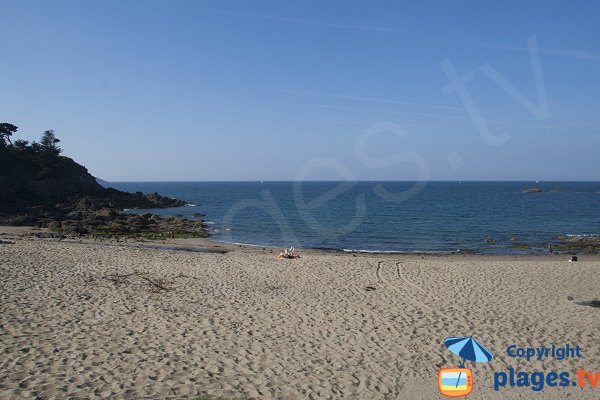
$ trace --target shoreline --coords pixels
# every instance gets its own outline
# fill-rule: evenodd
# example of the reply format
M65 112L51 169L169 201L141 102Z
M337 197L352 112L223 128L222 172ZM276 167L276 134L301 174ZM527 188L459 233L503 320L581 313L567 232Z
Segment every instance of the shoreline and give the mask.
M164 250L197 252L224 251L228 252L241 249L246 252L255 252L260 254L279 253L283 248L273 246L226 242L208 238L145 239L92 237L80 236L62 238L54 237L44 237L43 240L54 241L60 241L93 245L127 247ZM463 252L406 252L348 251L336 249L307 248L299 247L295 249L303 254L346 256L356 258L376 257L393 258L399 256L410 258L429 259L448 258L452 259L459 258L476 260L480 259L489 260L563 260L568 261L569 253L539 254L511 254ZM52 234L47 229L28 226L20 226L16 227L0 225L0 237L18 237L25 238L33 236L37 233L44 234ZM579 254L580 262L586 260L596 261L600 260L600 254Z
M553 242L552 245L559 250L554 250L552 254L548 254L548 249L544 246L523 245L499 249L495 251L483 251L467 249L447 250L378 250L335 248L313 247L296 247L300 249L327 252L339 252L351 254L370 254L381 255L385 254L408 255L462 255L467 254L471 255L502 256L536 256L559 255L567 256L574 253L587 256L600 254L600 234L572 234L564 236L567 240L562 242ZM594 240L593 247L589 248L594 252L587 252L585 248L574 248L566 250L561 245L568 246L568 239L574 240L585 240L590 239ZM276 246L237 242L230 242L214 239L210 237L204 238L210 241L233 245L238 245L248 247L265 247L283 249ZM515 250L529 248L529 251L520 252Z

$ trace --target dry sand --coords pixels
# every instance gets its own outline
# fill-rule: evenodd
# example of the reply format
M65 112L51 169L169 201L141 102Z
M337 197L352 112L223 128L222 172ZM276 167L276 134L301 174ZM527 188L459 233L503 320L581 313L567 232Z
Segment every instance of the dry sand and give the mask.
M192 245L232 250L224 255L136 247L140 244L46 239L24 236L25 231L4 229L1 238L15 243L0 245L0 399L24 398L191 399L202 392L232 399L259 398L302 399L442 399L437 389L437 370L458 365L459 360L441 344L446 336L473 335L494 352L496 359L486 364L466 363L474 371L475 389L469 398L561 398L600 399L600 385L596 388L547 388L538 393L526 388L507 388L495 393L492 387L493 373L513 367L526 371L553 371L600 370L599 309L575 304L567 298L597 298L600 287L600 258L583 256L578 264L566 263L566 256L542 257L378 255L359 255L305 251L299 260L278 260L276 250L223 245L205 241L171 241L179 246ZM559 361L551 359L528 362L506 356L506 347L513 343L524 347L568 344L581 346L583 358Z

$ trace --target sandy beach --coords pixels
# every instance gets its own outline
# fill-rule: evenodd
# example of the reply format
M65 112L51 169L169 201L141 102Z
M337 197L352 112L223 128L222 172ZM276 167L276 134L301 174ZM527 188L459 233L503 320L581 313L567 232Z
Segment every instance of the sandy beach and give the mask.
M579 263L567 263L568 256L514 256L359 254L301 251L301 259L280 260L277 249L236 246L196 239L140 243L30 237L26 229L2 228L0 238L11 243L0 244L0 399L88 399L192 399L201 394L230 399L428 399L443 398L436 387L438 369L457 366L460 360L443 346L444 337L473 335L496 355L489 364L466 363L473 371L475 386L470 398L561 398L598 399L600 387L547 387L537 393L530 388L506 387L493 391L493 373L513 368L524 371L555 371L600 370L600 309L576 304L568 298L596 299L600 285L600 256L582 256ZM522 347L578 345L582 350L582 358L529 360L508 357L505 349L512 344ZM202 248L220 252L191 252L182 248Z

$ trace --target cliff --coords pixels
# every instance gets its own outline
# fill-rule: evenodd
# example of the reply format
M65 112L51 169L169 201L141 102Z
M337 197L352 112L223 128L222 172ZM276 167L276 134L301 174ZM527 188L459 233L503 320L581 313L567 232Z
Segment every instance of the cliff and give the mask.
M141 216L122 213L121 209L146 209L185 206L185 201L166 197L156 194L130 193L103 187L84 167L70 158L60 155L61 149L55 145L60 141L55 138L52 131L47 131L40 143L33 142L17 141L13 144L6 136L0 136L0 224L17 225L35 225L66 233L89 234L138 234L151 232L160 236L166 234L171 236L176 232L197 236L207 236L202 221L193 221L180 218L161 218L155 215L147 214ZM5 125L17 128L9 124L0 124L0 134Z

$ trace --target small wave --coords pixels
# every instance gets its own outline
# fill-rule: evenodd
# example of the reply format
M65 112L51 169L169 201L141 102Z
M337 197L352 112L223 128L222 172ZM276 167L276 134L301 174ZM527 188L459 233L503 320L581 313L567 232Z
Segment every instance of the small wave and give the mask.
M187 203L186 206L191 207L195 207L198 206L192 203Z
M219 240L215 240L215 242L223 243L228 244L245 246L252 247L271 247L273 246L266 245L252 244L248 243L236 242L223 241Z
M596 237L600 237L600 234L566 234L563 236L577 238Z
M245 246L254 247L269 247L264 245L253 244L237 242L231 242L230 244Z
M406 250L402 251L396 250L377 250L355 249L342 249L343 252L352 253L367 253L372 254L370 253L383 254L407 254L411 253L420 254L445 254L453 252L451 251L434 251L412 250ZM460 252L462 250L456 250L456 252Z
M356 249L347 249L343 248L342 250L343 252L352 253L388 253L393 254L400 253L399 251L383 250L376 250Z
M215 222L211 221L204 221L204 224L209 225L215 225Z

